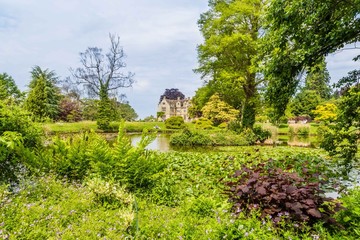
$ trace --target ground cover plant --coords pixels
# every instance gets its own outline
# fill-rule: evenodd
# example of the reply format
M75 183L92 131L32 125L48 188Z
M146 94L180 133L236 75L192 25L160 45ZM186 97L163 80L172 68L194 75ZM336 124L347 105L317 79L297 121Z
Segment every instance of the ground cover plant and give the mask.
M85 237L89 239L108 238L112 239L125 238L147 239L151 238L166 239L237 239L241 238L256 239L260 237L266 239L276 238L312 239L316 236L328 239L338 239L345 236L354 240L354 233L339 229L334 231L319 223L312 226L306 226L300 231L291 224L285 223L276 227L269 218L261 221L259 213L233 215L230 211L232 207L224 193L224 182L229 181L229 175L244 166L259 164L270 158L274 159L274 167L284 169L290 164L293 171L300 174L305 164L311 170L316 169L322 172L326 172L331 161L322 150L279 147L240 147L227 152L225 147L216 152L197 153L191 152L174 152L162 153L146 150L145 146L154 138L146 132L137 146L132 146L122 126L117 139L113 144L107 143L103 137L93 132L83 133L64 139L57 138L40 152L34 150L30 155L35 170L32 176L22 173L19 183L14 185L9 182L1 182L0 220L3 238L17 239L52 238L72 239ZM356 216L355 208L349 208L348 215Z

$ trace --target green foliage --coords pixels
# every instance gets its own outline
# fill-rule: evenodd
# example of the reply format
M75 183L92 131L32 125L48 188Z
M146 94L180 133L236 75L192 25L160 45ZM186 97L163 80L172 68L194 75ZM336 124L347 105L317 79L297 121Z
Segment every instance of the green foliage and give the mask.
M269 80L269 85L267 91L267 96L272 104L275 108L277 117L283 115L289 100L295 92L299 82L298 76L305 67L311 67L323 60L324 56L341 48L347 43L356 42L359 36L358 31L360 24L358 16L360 9L359 0L343 1L330 0L325 2L321 0L297 0L291 1L275 0L270 2L266 12L265 23L264 27L266 35L263 39L264 61L264 71L265 79Z
M256 141L256 137L254 133L251 129L244 129L239 133L238 133L231 131L225 131L215 132L211 134L210 135L211 140L213 141L215 145L222 146L246 146L253 145Z
M213 145L213 141L210 138L210 137L199 132L194 132L187 129L185 129L180 133L176 133L172 135L171 134L170 144L177 146L209 146Z
M320 103L321 101L320 95L317 94L314 90L310 90L302 89L295 97L290 104L291 112L296 116L305 115L309 115L313 120L314 118L314 112L313 112Z
M360 236L360 189L359 187L355 187L354 189L349 190L349 192L342 197L341 200L345 209L341 211L337 214L336 218L348 231L353 232L356 237L359 238Z
M315 116L315 121L332 122L333 122L336 120L337 116L337 110L338 110L336 105L332 103L328 102L329 103L324 103L317 106L315 110L312 111Z
M13 78L7 74L6 73L2 73L1 75L0 73L0 99L3 100L8 98L12 98L18 101L24 96L18 88Z
M18 188L17 192L1 200L4 207L0 207L0 221L5 228L2 228L1 234L4 238L17 239L55 239L59 238L66 239L92 239L105 238L116 239L120 236L130 236L128 231L131 227L135 216L132 206L128 201L132 199L132 195L120 189L110 190L127 198L117 196L117 202L105 206L98 200L100 196L108 195L105 193L99 193L107 184L106 182L96 183L95 189L86 186L71 184L57 180L51 176L39 178L30 179L22 183Z
M111 180L107 181L97 177L93 177L86 181L86 185L94 194L94 200L99 204L107 208L126 208L130 210L132 209L132 205L135 199L134 199L133 195L127 192L124 187L122 187L118 184Z
M108 96L108 93L103 89L104 90L100 91L100 99L98 107L98 110L96 119L98 128L102 130L108 130L110 126L111 117L112 113L111 108L111 102Z
M263 130L261 126L254 126L253 131L256 137L256 141L259 141L260 143L264 143L266 139L270 138L272 135L271 131L264 129Z
M306 149L279 147L273 148L243 147L230 151L218 149L213 152L177 152L157 153L143 149L152 137L145 139L134 148L121 130L114 145L103 145L102 139L87 133L88 141L85 134L72 137L73 145L69 142L68 147L85 153L90 160L88 172L82 181L69 181L75 178L65 178L60 182L61 175L36 178L26 178L23 183L12 188L7 185L0 184L0 221L3 225L2 234L10 238L39 239L74 239L78 238L95 239L101 238L172 239L232 239L243 238L256 239L260 237L266 239L313 239L315 235L325 239L353 238L354 233L333 228L334 232L320 225L315 225L311 228L305 228L301 231L291 224L283 224L276 229L268 219L261 221L256 213L247 217L240 215L237 219L232 216L227 198L223 193L223 182L218 180L227 179L229 174L240 168L241 164L249 164L260 163L269 158L274 159L274 168L285 168L291 163L295 172L301 172L304 165L309 167L309 172L314 172L317 167L319 171L325 172L323 166L328 160L324 158L324 152L317 149ZM51 161L53 156L58 157L62 148L54 148L50 142L48 152L38 156L38 161L45 160L47 155ZM76 143L75 138L85 137L84 142L90 145L85 152L86 144ZM50 161L49 167L56 174L54 163ZM132 192L125 190L130 188Z
M189 116L194 118L197 117L201 117L202 115L202 109L209 100L212 95L215 94L215 90L208 85L204 85L204 86L199 88L196 90L195 95L191 100L191 104L188 110L189 114Z
M165 127L168 129L181 129L185 128L185 123L183 117L179 116L175 116L171 117L165 120Z
M213 128L212 123L212 121L206 118L200 118L198 119L193 122L195 126L195 129L211 129Z
M25 175L26 169L37 170L37 164L33 157L31 150L38 148L41 149L42 137L42 133L39 127L31 121L29 114L21 108L15 105L7 105L0 100L0 177L0 181L11 182L17 180L17 176L20 172Z
M216 126L224 122L229 122L235 120L238 115L239 115L239 111L235 109L225 102L221 100L219 94L213 94L215 95L211 96L209 100L202 109L203 117L210 119L213 123Z
M319 63L309 69L306 77L305 84L305 89L315 91L317 95L319 95L322 100L326 100L330 99L332 91L331 87L330 86L330 76L326 66L325 58L323 58Z
M323 129L323 134L322 134L324 138L320 146L325 149L332 155L337 157L343 162L347 169L351 168L352 163L356 158L356 154L358 151L358 141L360 138L359 132L360 126L360 89L359 85L348 88L344 95L340 100L338 107L339 111L337 117L337 121L335 125L329 125Z
M21 136L22 140L25 147L34 147L39 146L42 140L41 139L42 133L38 125L32 122L31 118L29 113L20 107L12 104L8 105L1 101L0 102L0 135L7 131L18 132Z
M161 118L162 119L165 114L164 112L157 112L157 119Z
M150 189L153 184L154 176L164 165L161 158L158 157L157 153L149 152L145 148L150 142L154 140L154 135L145 133L139 143L136 147L131 146L131 141L126 135L124 129L124 123L120 124L119 133L116 141L111 145L102 137L93 132L87 132L65 139L55 138L52 144L48 146L47 151L44 156L41 156L45 168L71 180L82 180L91 175L97 175L107 179L112 179L118 182L132 190L139 188Z
M242 131L242 127L241 122L237 120L232 120L234 121L230 121L227 126L228 130L233 131L239 133Z
M129 121L134 121L138 116L134 109L132 108L128 102L117 102L116 99L112 99L111 102L112 103L111 106L112 107L111 112L113 112L113 115L111 119L114 121L118 121L122 119L122 120Z
M100 100L86 99L82 99L81 107L82 113L82 117L84 120L88 120L95 121L97 116L98 108L98 101Z
M42 70L38 65L32 69L32 79L29 85L30 90L25 101L25 108L34 115L36 120L43 121L47 118L54 119L57 117L59 111L60 91L56 85L57 79L56 74L52 71L47 70Z
M195 71L202 74L202 78L206 79L206 83L214 92L218 92L221 96L223 100L237 110L242 110L240 119L244 128L251 128L255 120L255 113L257 93L257 85L262 81L256 78L255 65L259 47L259 33L262 23L261 13L263 6L263 2L258 0L243 0L241 1L209 1L209 10L201 15L198 22L200 30L204 38L204 43L198 46L198 51L199 67Z

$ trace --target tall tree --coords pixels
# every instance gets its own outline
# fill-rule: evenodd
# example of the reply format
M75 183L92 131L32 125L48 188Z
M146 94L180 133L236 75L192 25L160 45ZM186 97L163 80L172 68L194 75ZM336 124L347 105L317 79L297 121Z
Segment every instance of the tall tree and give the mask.
M23 95L19 89L18 88L13 78L7 74L6 73L2 73L1 75L0 73L0 100L2 100L6 99L10 97L16 100L19 100L22 96Z
M325 58L322 58L322 59L319 63L314 66L310 68L307 74L305 82L305 89L314 91L320 96L322 100L326 100L330 99L332 93L332 89L330 85L330 75L326 67L326 65Z
M191 104L188 110L190 116L193 118L202 116L202 109L209 100L212 95L216 93L215 92L213 88L212 88L207 84L202 87L198 88L196 92L195 91L195 95L191 100Z
M320 104L321 100L320 96L316 91L312 90L308 90L304 88L295 96L295 98L291 101L290 105L291 113L296 116L302 116L307 115L311 117L311 119L314 119L315 117L313 110L315 110L318 105Z
M227 103L231 104L235 108L241 112L240 118L243 127L252 127L255 121L255 116L257 89L256 88L260 81L258 81L254 66L258 51L259 43L259 31L261 27L261 13L264 1L258 0L210 0L209 3L210 10L202 14L198 23L202 34L204 38L204 43L198 46L198 51L199 67L194 71L201 73L203 79L215 89Z
M122 70L127 66L124 61L125 55L122 45L120 47L120 38L110 34L109 36L111 44L108 53L104 54L103 53L101 48L94 47L90 47L84 52L80 54L81 67L71 71L76 80L76 83L84 86L89 96L92 97L99 98L100 100L97 119L98 126L102 129L109 127L110 117L110 110L111 106L110 95L115 94L119 88L124 88L131 87L134 82L133 78L134 74L130 72L125 74Z
M278 117L283 114L289 100L294 94L299 83L299 76L305 68L313 66L321 60L324 56L341 48L346 44L358 41L360 37L360 0L348 0L344 1L334 0L271 0L268 5L266 21L264 28L266 34L264 38L264 71L265 77L269 82L267 93L268 98L277 111Z
M60 92L59 88L55 85L58 78L54 71L47 70L42 70L39 66L35 66L31 71L32 79L29 85L30 90L25 101L25 108L34 114L35 118L40 121L47 117L51 119L55 119L57 115L59 110Z

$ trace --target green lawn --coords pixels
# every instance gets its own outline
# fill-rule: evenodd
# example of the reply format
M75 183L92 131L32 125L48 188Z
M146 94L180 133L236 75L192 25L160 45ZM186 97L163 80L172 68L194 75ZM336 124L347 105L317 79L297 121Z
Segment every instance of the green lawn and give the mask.
M273 133L281 135L285 135L289 134L289 127L297 128L309 128L309 134L312 135L317 135L318 124L317 123L299 124L280 124L278 127L273 125L270 123L256 123L264 128L269 130Z
M97 128L96 121L83 121L79 122L65 123L66 122L47 123L43 124L44 131L50 134L59 133L73 133L85 131L89 130L93 130L97 132L104 132ZM164 122L125 122L125 130L128 132L141 132L145 129L152 130L157 130L161 132L166 130ZM117 132L120 124L120 122L113 122L110 124L110 128L109 132ZM156 126L160 128L158 130Z

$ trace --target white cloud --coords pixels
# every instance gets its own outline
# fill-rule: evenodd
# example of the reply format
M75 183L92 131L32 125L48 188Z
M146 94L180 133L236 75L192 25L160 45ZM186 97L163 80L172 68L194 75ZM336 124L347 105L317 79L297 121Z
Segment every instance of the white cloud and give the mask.
M165 89L179 86L187 89L181 90L190 94L195 91L200 80L192 71L196 64L196 45L200 43L201 39L196 23L200 13L207 9L207 0L176 0L172 1L164 0L128 0L64 0L60 1L38 0L0 0L0 30L1 36L0 53L0 72L6 72L13 77L19 86L24 90L30 79L29 71L35 65L53 70L59 75L63 77L70 75L68 68L75 68L80 66L78 53L83 51L90 46L97 46L106 51L109 45L108 33L117 33L121 38L121 42L127 55L126 61L128 68L124 71L131 71L135 73L136 82L132 89L123 89L127 94L130 102L141 117L156 113L156 106L159 97Z

